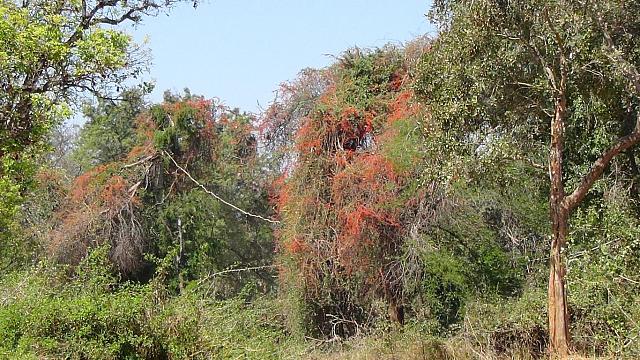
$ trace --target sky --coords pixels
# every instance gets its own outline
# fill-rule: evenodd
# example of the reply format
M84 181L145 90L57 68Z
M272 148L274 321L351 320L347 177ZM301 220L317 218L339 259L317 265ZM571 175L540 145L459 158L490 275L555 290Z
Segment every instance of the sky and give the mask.
M434 30L425 15L430 5L429 0L202 0L196 8L188 4L179 5L166 16L147 18L137 28L128 30L139 43L146 39L152 55L152 64L146 80L155 80L156 86L150 100L161 101L164 89L178 91L188 86L192 93L221 99L225 105L254 113L267 107L280 83L293 79L300 70L307 67L321 68L328 65L334 60L331 56L337 56L354 45L363 48L377 47L389 43L400 44Z

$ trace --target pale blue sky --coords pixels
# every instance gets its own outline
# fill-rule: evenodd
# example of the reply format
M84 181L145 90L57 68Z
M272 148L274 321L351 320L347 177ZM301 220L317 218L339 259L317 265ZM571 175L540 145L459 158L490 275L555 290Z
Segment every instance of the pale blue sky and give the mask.
M151 98L159 102L165 89L181 90L187 86L195 93L222 99L226 105L254 112L259 110L258 103L265 108L273 98L273 92L281 82L292 79L305 67L324 67L334 60L326 54L336 55L353 46L366 47L381 46L388 42L401 43L434 30L425 17L430 5L428 0L204 0L196 9L188 5L177 6L169 15L146 19L133 33L138 42L148 36L153 62L148 78L156 81L156 88Z

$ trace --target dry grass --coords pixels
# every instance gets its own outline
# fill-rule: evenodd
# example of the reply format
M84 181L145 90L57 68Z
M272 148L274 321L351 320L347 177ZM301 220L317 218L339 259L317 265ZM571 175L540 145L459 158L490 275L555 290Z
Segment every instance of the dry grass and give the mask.
M500 354L478 348L468 341L460 337L454 337L446 339L442 339L421 335L416 333L408 334L395 333L384 335L363 337L347 341L328 347L312 350L302 358L312 360L459 360L533 360L534 358L525 351ZM572 355L566 360L603 360L614 359L609 357L586 357L579 355Z

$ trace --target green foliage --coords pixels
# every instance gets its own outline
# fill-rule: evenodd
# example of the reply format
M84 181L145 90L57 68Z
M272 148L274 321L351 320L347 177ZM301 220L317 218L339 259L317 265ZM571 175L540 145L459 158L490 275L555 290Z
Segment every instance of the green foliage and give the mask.
M138 92L125 92L131 101L118 104L105 103L92 110L95 117L82 131L82 143L76 154L95 156L88 165L98 165L76 178L63 205L55 209L58 217L49 237L49 248L56 258L63 262L75 265L96 245L107 244L112 262L123 277L145 282L154 278L156 270L162 272L162 279L172 292L182 291L192 281L205 281L211 285L213 295L224 298L236 294L247 284L254 284L262 294L274 286L271 263L273 253L272 230L266 222L244 215L219 198L251 213L269 215L265 185L266 171L258 154L251 116L228 110L211 101L187 92L184 96L167 94L168 102L147 108ZM248 271L235 271L246 266L253 269ZM125 137L111 139L109 134ZM112 149L116 152L103 159ZM168 261L170 266L159 266ZM120 146L111 146L111 140Z
M52 197L59 196L61 192L51 191L45 188L50 184L55 188L55 181L47 180L45 184L32 178L36 173L36 160L26 155L18 161L8 158L3 158L0 167L4 167L4 173L0 170L0 191L2 195L0 202L0 274L20 268L27 264L33 259L37 249L42 243L31 236L30 231L36 229L30 225L44 225L38 222L50 216L52 210L49 206L57 201ZM37 172L39 175L47 170ZM46 230L44 226L38 230Z
M439 328L444 329L453 324L457 323L464 312L464 305L468 292L469 283L461 259L455 257L442 251L438 251L425 255L422 262L424 269L423 281L420 288L421 293L418 297L422 304L413 305L415 309L421 311L428 311L428 314L421 315L426 321L433 317L438 322Z
M640 257L640 245L638 241L640 228L635 210L628 201L624 189L619 186L607 184L604 190L604 197L590 206L579 211L575 216L570 245L568 284L573 317L576 324L573 332L576 345L584 352L600 354L614 354L618 357L634 357L640 354L640 344L633 334L638 332L639 291L637 271Z
M81 170L85 171L95 166L123 159L137 142L135 124L135 120L145 108L143 95L151 89L130 89L122 92L119 97L123 99L118 102L107 100L99 99L96 105L86 104L83 110L84 116L88 119L79 132L76 147L73 153L73 158L80 166Z
M390 160L393 165L394 169L400 173L410 171L414 168L419 165L424 156L422 143L424 139L422 133L416 126L417 125L414 119L400 119L391 124L391 131L395 135L385 140L380 144L380 151ZM415 191L415 188L409 191Z
M140 60L128 35L107 26L110 17L139 21L139 16L156 12L153 0L114 2L71 1L17 3L0 0L0 80L31 79L30 88L10 86L0 96L0 123L9 124L0 130L0 274L0 326L0 356L21 358L119 359L124 358L219 358L276 359L300 356L346 358L541 358L547 351L545 284L549 230L547 146L556 90L550 78L568 71L564 182L571 190L611 141L634 130L639 104L627 74L639 62L637 2L581 3L563 0L499 1L436 1L431 15L442 31L436 39L405 48L351 49L328 69L303 71L301 78L282 87L286 94L266 113L259 139L254 117L190 93L166 93L163 104L145 104L145 88L121 91L122 80L140 74ZM637 156L632 148L616 159L574 214L566 255L572 337L577 351L594 356L639 357L640 281L640 215ZM70 113L67 106L82 89L107 96L117 90L124 101L102 99L84 109L89 121L82 129L74 157L84 171L68 189L64 176L49 170L36 172L36 160L46 147L46 133ZM78 6L101 4L99 21L84 27ZM20 272L18 266L40 258L46 249L58 265L40 263ZM247 213L271 218L274 206L279 218L274 245L274 226ZM390 320L400 321L405 317L406 326L399 331ZM609 33L618 50L606 46ZM49 64L45 73L37 66L42 60ZM620 67L615 56L622 56L627 66Z
M421 237L406 241L403 258L403 267L409 271L405 279L405 295L411 311L415 313L415 321L427 323L436 320L438 325L429 329L431 333L456 333L466 313L466 304L480 298L493 297L506 298L519 296L527 279L532 277L546 264L536 259L543 256L542 237L535 228L530 227L522 216L513 211L511 200L484 187L473 191L463 191L459 188L455 189L452 196L457 196L457 209L451 209L439 220L431 224L424 230ZM539 220L547 216L545 212L537 215ZM516 244L516 237L523 240ZM533 204L527 204L530 211Z
M28 192L34 188L33 176L37 172L39 155L48 148L45 139L41 137L49 130L51 124L47 124L41 129L42 133L34 136L39 138L27 147L19 147L16 139L8 137L4 138L5 131L0 128L0 191L1 195L0 204L0 273L10 268L15 268L23 263L25 259L30 257L30 249L24 246L20 228L21 207ZM69 115L67 110L60 107L53 106L46 112L54 124ZM19 152L20 156L3 156Z
M460 335L466 341L470 342L475 350L496 358L499 357L524 359L531 358L541 358L546 354L548 339L548 334L546 330L546 291L542 288L531 288L524 291L521 296L512 299L488 298L481 298L468 304Z
M127 79L138 76L144 68L146 61L145 55L133 43L132 38L119 28L109 27L125 22L139 22L143 15L150 15L177 2L173 0L159 2L151 1L79 1L75 0L51 1L23 1L2 0L0 4L0 82L2 86L0 97L0 190L8 195L0 197L0 249L10 248L19 241L14 231L18 206L29 185L36 166L34 160L47 149L47 137L52 129L71 116L70 105L76 103L80 94L88 92L100 96L110 96ZM0 266L5 267L13 255L22 256L3 251Z
M22 198L19 185L14 180L7 176L2 176L0 179L0 191L3 195L3 199L0 205L0 248L3 254L11 253L16 247L17 243L16 229L17 225L14 221L19 211ZM3 270L11 265L12 256L4 257L3 255L1 265ZM2 165L8 167L3 160Z
M420 153L402 151L399 138L410 135L410 126L416 127L419 109L410 104L412 93L401 86L406 71L401 49L388 47L369 51L354 49L346 52L338 63L328 69L329 79L324 93L317 97L311 109L296 133L294 145L287 149L296 160L290 170L281 177L276 190L276 201L283 225L279 232L279 242L285 264L283 285L292 310L306 313L291 313L292 323L302 323L291 328L326 337L353 335L361 325L369 325L386 315L373 310L373 302L381 299L390 303L401 298L401 281L396 276L396 266L402 238L407 228L403 214L405 202L415 200L417 191L402 194L413 175L412 165L420 161ZM394 127L396 121L409 123ZM295 279L303 276L304 283Z
M216 201L212 201L211 196L197 188L178 196L156 209L149 210L149 218L154 219L150 229L158 235L152 248L160 256L167 256L173 248L180 246L178 236L183 238L182 252L184 256L176 270L184 281L196 280L218 272L233 268L266 265L271 254L270 232L266 229L260 229L258 224L252 226L238 220L234 210ZM215 279L216 286L212 294L222 296L238 292L246 282L256 281L264 291L274 285L267 276L268 272L260 270L252 274L230 274Z
M282 329L280 317L269 299L250 304L239 298L225 301L211 301L201 295L200 289L195 288L178 297L166 299L156 297L162 290L157 284L141 285L126 283L118 284L109 265L106 248L94 250L68 281L63 272L45 266L5 278L1 284L2 304L0 308L0 355L25 358L117 359L130 358L207 359L211 358L224 359L238 357L249 359L281 359L285 353L287 340Z
M508 194L519 185L513 181L535 177L546 183L548 174L534 170L552 162L551 178L558 179L550 199L560 196L569 212L580 205L572 233L573 244L566 249L570 277L576 276L569 284L569 311L581 334L574 336L582 351L602 354L623 352L619 341L609 340L636 327L622 313L607 304L613 297L631 308L632 298L620 292L607 277L615 276L626 264L626 254L635 252L633 245L622 246L598 259L583 263L581 258L596 249L609 247L607 243L628 244L636 224L628 220L636 216L635 189L617 199L616 206L626 210L617 212L607 205L607 185L613 178L617 186L636 189L636 155L632 149L605 170L610 179L601 181L592 188L587 173L599 178L598 166L609 162L598 158L634 129L638 113L637 102L640 90L637 86L638 44L636 38L638 29L637 4L604 1L596 3L555 0L514 2L461 0L457 1L436 1L431 15L439 21L441 33L422 60L420 78L415 88L431 112L433 121L453 140L454 157L468 170L462 172L472 183L505 187L498 192L514 205L525 193ZM496 269L495 274L506 274L495 262L500 257L492 250L480 254L489 256L487 267L476 273L493 277L489 269ZM526 248L510 250L510 254L528 266L536 264L534 258L518 257ZM532 190L540 202L546 194L539 185L523 183L525 191ZM515 206L533 210L536 216L543 207L534 202L532 206ZM597 314L587 304L594 304L599 310L610 309L604 314ZM551 132L550 125L561 123L562 131ZM542 222L525 214L522 218L533 224ZM626 351L632 352L632 341L626 340ZM582 193L591 190L581 205ZM535 283L535 270L527 280ZM600 335L586 341L590 333ZM562 157L553 163L555 153ZM511 239L522 238L520 233Z
M416 87L435 119L458 140L460 150L473 152L490 142L505 140L513 145L501 151L501 158L541 164L549 138L549 125L554 103L554 86L549 76L559 80L561 74L559 59L561 53L566 58L567 90L568 103L565 152L565 180L569 189L576 185L589 166L618 136L628 134L632 127L625 124L635 116L633 92L611 56L606 55L612 51L603 45L605 28L609 31L622 57L632 62L637 60L635 42L627 40L628 31L637 28L631 14L635 5L616 6L607 2L582 6L570 1L535 1L505 4L493 1L474 2L460 1L437 2L433 14L442 20L442 32L433 44L432 50L426 53L420 66L421 74ZM607 22L625 18L626 30Z
M545 203L545 193L531 177L539 174L527 161L504 161L505 157L520 154L521 149L505 140L515 138L516 132L504 132L504 138L476 128L471 135L456 135L426 111L412 93L414 72L401 49L387 48L368 52L350 51L331 69L334 79L319 98L307 121L298 131L296 150L300 160L282 186L278 205L284 224L279 234L285 264L280 286L286 300L291 331L316 333L325 336L347 336L385 320L387 312L378 302L401 304L408 320L432 334L456 334L464 317L467 303L479 297L513 297L519 295L529 275L539 270L548 213Z
M165 180L165 186L151 189L143 195L148 231L157 237L149 249L159 258L179 247L179 262L175 268L182 282L204 278L215 273L239 267L265 267L246 274L230 272L216 279L215 295L224 296L238 292L247 283L253 282L263 291L270 289L274 284L268 269L273 252L271 229L266 223L244 217L234 209L216 199L191 182L187 182L177 188L174 183ZM179 161L188 161L188 171L206 187L234 205L253 213L268 214L267 197L263 186L265 175L262 160L256 153L256 142L252 130L251 117L236 111L226 111L211 102L188 93L182 98L174 98L162 108L154 107L150 111L152 119L160 128L155 131L154 146L169 153ZM168 175L173 167L166 155L164 161Z
M5 298L0 317L0 331L3 345L0 349L5 355L16 354L39 356L106 359L111 358L127 358L138 352L151 355L154 350L153 337L148 336L144 307L149 303L151 292L141 287L132 285L121 285L117 291L111 291L116 285L116 279L106 264L107 260L105 249L99 249L93 253L80 265L78 274L68 283L57 274L60 270L51 270L45 265L39 269L19 274L12 283L8 282L3 284L3 290L12 287L13 295L10 299Z
M385 48L376 49L371 52L357 48L346 51L338 63L342 69L339 73L340 79L340 89L338 89L337 94L345 103L358 108L366 109L379 107L380 103L376 101L376 96L389 93L389 84L393 79L393 75L397 73L402 66L402 59L399 51L390 46Z

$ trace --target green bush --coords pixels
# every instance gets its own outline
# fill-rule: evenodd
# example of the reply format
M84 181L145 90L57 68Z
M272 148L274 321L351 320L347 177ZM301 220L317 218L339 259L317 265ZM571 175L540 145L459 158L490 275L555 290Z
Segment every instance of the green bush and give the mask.
M463 324L460 335L481 353L518 358L540 358L546 353L548 338L546 323L546 291L538 287L526 289L520 297L506 299L497 297L491 298L479 299L468 303Z
M603 183L604 195L602 199L592 201L592 205L581 210L574 216L568 259L569 266L568 277L570 312L573 321L572 332L574 344L580 351L598 355L613 354L617 357L636 358L640 356L640 340L638 336L640 329L640 279L637 274L640 263L640 222L633 202L627 201L625 189Z
M167 298L162 295L167 293L157 281L146 284L118 283L107 266L106 253L103 249L97 249L81 264L69 280L66 269L52 269L46 266L5 278L0 287L0 355L9 357L77 359L156 359L211 358L278 359L283 357L289 341L285 335L282 318L273 301L265 299L250 304L241 298L219 301L211 301L194 285L181 295Z

